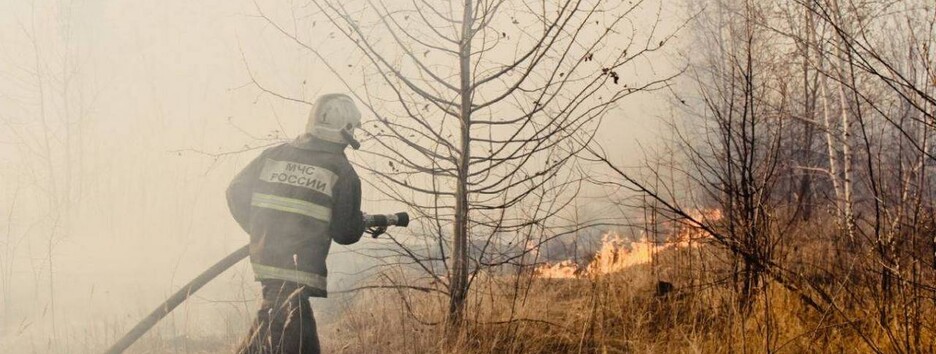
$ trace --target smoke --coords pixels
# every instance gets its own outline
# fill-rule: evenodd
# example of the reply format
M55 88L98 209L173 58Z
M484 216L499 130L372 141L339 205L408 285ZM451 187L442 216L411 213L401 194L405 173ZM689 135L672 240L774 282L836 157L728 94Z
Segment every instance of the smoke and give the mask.
M0 4L0 266L0 352L88 352L106 346L168 295L223 256L246 243L248 238L229 216L223 192L231 178L265 146L287 140L302 132L309 106L262 93L254 83L310 102L318 94L345 90L337 78L313 58L253 17L255 5L249 1L14 1ZM222 338L226 344L243 333L256 308L257 287L243 262L214 281L159 325L154 335L167 338ZM638 104L615 111L601 137L624 157L638 156L637 138L652 138L657 122L632 118L660 102L646 97ZM329 261L331 290L349 287L374 261L337 244ZM324 25L321 33L303 34L338 58L348 52L348 47L329 40ZM394 211L394 205L371 199L363 201L365 210ZM284 5L273 16L289 19L291 9ZM179 351L194 342L182 340L168 342ZM365 183L365 196L378 195ZM329 306L326 300L316 302L317 306ZM341 68L352 74L356 67Z

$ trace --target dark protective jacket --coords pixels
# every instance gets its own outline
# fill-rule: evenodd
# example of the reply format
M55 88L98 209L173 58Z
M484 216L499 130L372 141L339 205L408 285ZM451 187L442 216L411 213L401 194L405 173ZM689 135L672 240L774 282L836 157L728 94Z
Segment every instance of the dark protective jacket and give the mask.
M271 279L284 280L306 285L311 297L327 297L327 276L326 259L332 240L340 244L352 244L360 239L364 230L361 210L361 186L359 178L344 154L345 145L328 142L306 134L292 142L267 149L235 177L227 191L228 204L233 217L250 236L250 260L257 280Z

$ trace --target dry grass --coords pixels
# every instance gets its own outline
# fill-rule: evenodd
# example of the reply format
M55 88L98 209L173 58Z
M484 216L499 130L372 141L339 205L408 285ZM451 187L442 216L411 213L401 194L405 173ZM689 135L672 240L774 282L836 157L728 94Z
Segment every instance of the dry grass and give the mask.
M805 304L799 295L773 281L758 288L749 307L743 308L733 285L734 264L730 255L711 245L692 247L657 247L651 263L638 264L612 273L561 279L539 278L533 270L510 274L504 270L479 276L473 283L466 326L456 334L446 336L444 322L448 299L442 294L414 290L376 289L363 290L314 302L324 353L726 353L730 352L825 353L879 352L892 353L936 353L936 293L907 286L887 299L879 293L874 263L857 255L849 255L834 246L834 227L820 224L791 230L803 238L785 242L775 255L777 261L827 290L836 304L823 313ZM189 353L230 353L253 318L253 303L228 311L225 320L214 322L209 326L159 327L131 349L136 353L184 352ZM877 312L882 305L888 305L892 314L891 322L881 325ZM930 285L936 277L934 270L924 270L921 280ZM672 283L672 290L660 295L659 281Z
M840 313L820 313L806 306L797 295L772 282L762 287L748 310L743 311L725 277L728 273L716 255L697 248L657 254L655 264L634 266L624 271L589 279L534 279L522 274L518 287L516 276L487 276L477 280L473 289L469 324L447 345L441 322L446 301L443 296L410 291L374 291L359 294L345 307L337 320L320 325L320 334L327 353L424 353L447 352L474 353L671 353L770 352L791 353L818 352L874 352L869 342L884 352L936 352L934 299L924 302L921 317L925 319L919 337L920 348L905 348L892 335L900 333L901 324L896 319L890 335L884 330L868 307L848 305L843 294ZM657 289L660 278L673 281L674 291L661 296ZM861 297L861 289L852 289L848 298Z

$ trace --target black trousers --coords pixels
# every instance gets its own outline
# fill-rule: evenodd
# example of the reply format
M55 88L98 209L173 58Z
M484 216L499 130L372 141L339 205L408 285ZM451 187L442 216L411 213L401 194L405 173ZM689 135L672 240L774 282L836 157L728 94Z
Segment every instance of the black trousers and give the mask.
M236 351L241 354L320 354L320 349L316 325L311 307L307 290L304 286L296 283L276 280L262 280L262 302L255 322L251 328L248 336Z

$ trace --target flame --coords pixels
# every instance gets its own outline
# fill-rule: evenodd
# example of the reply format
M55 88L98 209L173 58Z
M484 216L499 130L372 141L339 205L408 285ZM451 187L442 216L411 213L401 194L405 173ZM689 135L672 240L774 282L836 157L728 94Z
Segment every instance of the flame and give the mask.
M566 260L555 264L546 264L535 269L534 272L536 277L545 278L567 279L578 277L580 270L578 265L574 262L570 260Z
M684 220L677 221L676 233L668 238L679 248L689 247L695 241L704 240L713 236L697 224ZM711 223L722 219L723 215L721 209L698 209L687 212L692 219L702 223Z
M692 247L694 243L713 236L697 225L686 221L678 221L676 225L674 234L667 238L670 241L663 244L657 244L644 238L628 243L618 234L613 232L602 235L602 246L591 261L584 267L571 260L567 260L553 264L545 264L534 269L534 276L541 278L565 279L594 277L619 272L636 265L647 264L651 262L655 253L671 248L683 248ZM720 220L723 213L718 209L699 209L688 213L695 220L705 223Z
M631 244L629 249L625 247L625 243L621 236L615 233L603 235L601 249L597 252L593 260L588 264L586 274L594 276L618 272L636 265L650 263L654 252L660 247L653 244L645 238Z
M649 263L654 252L667 245L658 246L645 239L639 241L631 242L629 246L623 237L616 233L608 233L602 236L602 246L591 261L584 267L571 260L567 260L552 264L546 264L536 268L534 271L535 277L565 279L591 277L618 272L636 265Z

